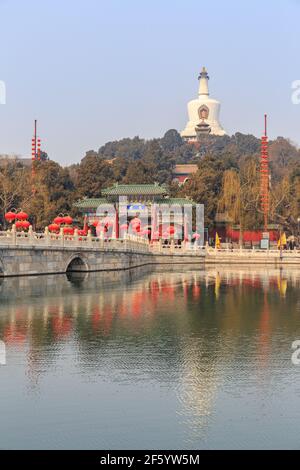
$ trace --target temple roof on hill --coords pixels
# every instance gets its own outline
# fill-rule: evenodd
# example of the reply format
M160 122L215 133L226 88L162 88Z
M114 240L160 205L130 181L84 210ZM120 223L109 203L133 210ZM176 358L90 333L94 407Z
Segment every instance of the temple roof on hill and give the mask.
M163 195L167 194L167 189L163 185L161 186L156 183L154 184L127 184L129 185L121 184L116 184L113 186L106 189L102 190L102 195L107 196L115 195L118 196L129 196L135 195L139 196L143 195L147 196L148 195Z
M194 164L176 164L173 170L173 174L178 175L180 174L187 175L194 173L196 173L198 170L198 165Z

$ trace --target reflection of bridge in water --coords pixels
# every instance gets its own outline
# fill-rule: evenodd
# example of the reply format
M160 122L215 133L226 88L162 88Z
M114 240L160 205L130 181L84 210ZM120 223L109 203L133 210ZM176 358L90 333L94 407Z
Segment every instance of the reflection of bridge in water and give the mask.
M166 272L159 268L144 267L126 271L114 271L96 274L90 273L68 273L66 277L48 276L40 278L34 277L21 277L3 278L0 282L1 313L0 322L1 331L6 342L22 342L29 339L34 322L40 322L40 329L52 329L52 342L62 337L66 337L80 325L76 321L81 315L81 322L93 330L105 336L110 334L116 320L120 321L125 318L138 319L147 315L147 321L151 319L159 304L162 308L167 304L166 315L171 317L174 310L185 312L187 301L203 302L202 291L204 287L210 295L210 301L219 301L224 290L227 303L233 302L237 289L249 294L253 291L261 291L262 295L270 291L277 292L280 298L285 298L289 286L294 289L299 289L300 277L298 270L254 269L217 269L213 268L197 271Z
M272 335L282 320L282 306L288 307L289 295L294 296L300 285L300 276L297 270L256 269L246 268L202 269L198 271L164 272L162 268L143 267L127 271L114 271L103 273L70 273L66 276L23 277L3 278L0 282L0 337L5 341L9 357L10 351L23 351L26 356L28 377L35 385L67 358L76 364L76 368L83 373L108 373L113 370L115 380L126 381L130 374L136 374L148 381L155 380L163 384L178 383L176 393L180 404L181 416L196 433L199 429L199 421L204 427L211 412L218 389L224 381L222 365L224 360L231 361L244 360L243 366L255 372L256 364L249 364L250 359L240 339L247 332L258 358L264 358L259 365L260 371L266 367L271 356L271 347L282 347L282 345L272 345ZM284 328L294 334L294 323L285 318ZM289 311L289 316L296 319L297 311ZM279 300L274 303L271 299L275 297Z

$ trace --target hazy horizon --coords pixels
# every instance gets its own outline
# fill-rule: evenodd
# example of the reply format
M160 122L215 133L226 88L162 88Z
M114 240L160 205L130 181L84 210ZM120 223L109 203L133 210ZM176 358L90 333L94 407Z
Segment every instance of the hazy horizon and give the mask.
M269 113L269 138L283 136L300 145L300 136L298 130L300 107L292 104L292 82L300 78L300 73L297 58L300 35L298 24L300 1L266 0L263 4L257 0L240 3L232 0L209 3L194 0L142 3L135 0L112 0L108 3L94 0L44 1L42 5L36 0L0 0L1 32L0 79L6 83L7 103L0 106L0 153L15 153L24 156L30 156L34 118L38 119L42 146L52 159L64 164L78 163L88 150L96 150L106 142L136 136L147 139L162 136L170 127L182 131L187 121L187 102L197 96L198 83L197 77L201 67L205 65L210 76L210 94L221 101L221 123L229 135L239 132L260 136L263 129L263 113Z

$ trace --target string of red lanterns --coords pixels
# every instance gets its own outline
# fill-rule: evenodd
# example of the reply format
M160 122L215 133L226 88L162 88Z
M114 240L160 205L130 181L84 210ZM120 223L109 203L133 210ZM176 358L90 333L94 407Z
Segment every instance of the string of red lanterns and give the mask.
M8 223L13 224L15 221L15 226L17 229L28 230L31 224L28 220L29 216L27 213L22 210L16 210L12 209L5 214L5 219Z
M59 214L48 227L49 232L57 234L63 229L63 234L73 236L75 232L76 227L73 227L73 220L72 216ZM15 226L17 229L28 230L31 225L28 219L29 217L27 213L20 209L16 210L12 209L5 214L5 220L11 224L15 222ZM131 227L133 231L136 235L145 236L151 235L151 231L147 226L141 227L141 221L139 218L135 217L130 223L122 224L120 229L126 231ZM100 231L107 232L109 227L113 227L114 222L107 218L100 221L95 221L91 224L95 227L101 226ZM175 235L176 231L174 226L170 225L162 234L162 238L168 238ZM87 236L87 226L82 229L77 229L77 234L80 236ZM156 240L160 238L160 233L158 230L153 232L153 239ZM192 239L198 240L201 236L197 233L193 233Z
M74 227L72 227L73 222L73 218L71 216L67 215L66 216L62 215L58 215L58 216L54 218L53 223L52 223L48 226L48 230L52 233L59 233L62 228L64 234L69 235L74 235L74 231L75 231Z

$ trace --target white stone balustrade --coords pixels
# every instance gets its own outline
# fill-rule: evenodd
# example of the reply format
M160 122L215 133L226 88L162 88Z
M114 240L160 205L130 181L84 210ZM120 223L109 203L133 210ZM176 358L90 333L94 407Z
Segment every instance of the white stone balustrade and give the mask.
M10 230L0 232L0 247L36 247L43 248L68 247L76 249L88 249L111 250L134 251L166 254L167 255L173 254L194 253L199 251L203 252L203 248L188 242L183 242L177 245L174 240L169 240L168 243L163 243L162 240L151 242L146 238L132 234L125 234L124 238L120 239L106 239L102 237L93 237L90 230L88 232L86 236L79 235L76 228L73 235L64 234L62 228L58 234L50 233L47 226L44 232L34 232L30 225L28 232L21 231L17 231L14 224Z
M59 234L50 233L47 226L44 232L39 233L32 230L32 226L30 226L28 232L18 232L14 225L11 230L0 232L0 246L22 247L26 246L51 248L52 247L59 247L88 248L106 250L136 250L144 252L150 252L149 241L146 239L138 236L128 235L123 239L106 239L92 236L90 229L85 237L78 234L78 230L75 230L74 235L70 235L64 234L62 229Z

